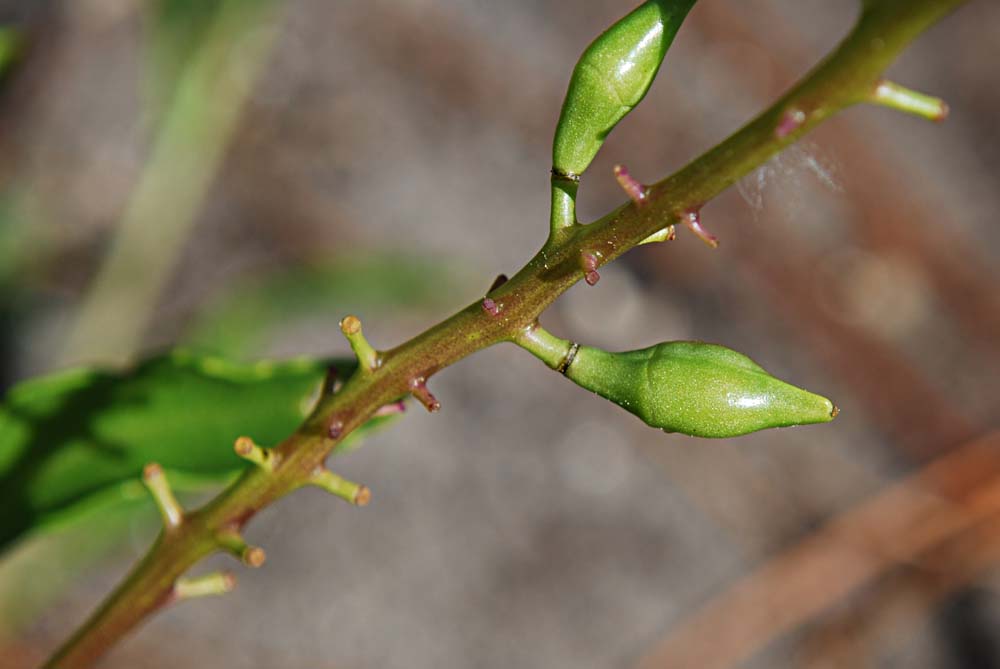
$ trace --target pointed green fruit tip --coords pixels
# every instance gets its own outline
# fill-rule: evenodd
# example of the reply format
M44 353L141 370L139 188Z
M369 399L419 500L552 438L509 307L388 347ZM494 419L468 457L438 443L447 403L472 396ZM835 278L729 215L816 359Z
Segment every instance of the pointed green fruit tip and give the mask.
M839 413L839 409L830 399L820 396L816 396L821 399L822 411L819 416L819 420L816 420L817 423L824 422L831 422Z
M831 422L840 411L833 402L827 398L790 384L784 384L789 388L788 396L782 404L783 408L780 417L781 422L780 427L823 423ZM773 377L769 377L777 382L784 383ZM776 416L776 420L780 419Z

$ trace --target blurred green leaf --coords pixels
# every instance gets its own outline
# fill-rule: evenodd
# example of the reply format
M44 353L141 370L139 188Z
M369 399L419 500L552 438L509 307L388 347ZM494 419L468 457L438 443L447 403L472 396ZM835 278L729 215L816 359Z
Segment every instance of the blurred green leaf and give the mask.
M185 338L186 342L201 349L224 351L230 356L239 357L267 348L263 345L275 328L285 328L296 319L315 318L316 313L346 312L363 306L366 311L383 307L390 307L396 312L405 307L416 308L445 303L459 298L453 289L464 282L455 276L466 274L453 264L386 253L341 258L311 265L299 265L289 270L255 277L238 286L226 289L218 298L208 301L200 318Z
M155 0L148 5L148 17L146 33L146 59L147 73L146 82L154 108L160 108L169 102L184 71L194 60L199 51L212 36L212 27L221 18L232 24L237 33L243 30L250 30L267 19L266 10L277 4L279 0Z
M9 390L0 412L0 551L29 530L73 519L89 511L146 497L139 479L143 465L156 461L169 471L171 483L179 491L203 489L207 483L223 482L248 465L233 453L233 441L244 434L263 445L273 445L292 433L308 412L329 364L336 366L342 378L352 373L354 361L299 360L242 364L181 350L147 360L123 374L81 368L23 382ZM385 418L367 424L359 433Z
M0 26L0 74L4 73L10 64L14 62L22 46L22 40L21 36L17 30L8 26Z

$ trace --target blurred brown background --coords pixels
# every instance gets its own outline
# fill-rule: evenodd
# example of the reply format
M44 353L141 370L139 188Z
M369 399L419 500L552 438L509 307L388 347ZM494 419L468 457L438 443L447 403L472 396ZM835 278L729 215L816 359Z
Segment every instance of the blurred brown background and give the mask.
M444 409L433 417L416 410L334 466L375 491L372 506L357 511L308 490L284 500L251 523L248 538L269 551L265 569L242 573L235 593L167 610L112 653L102 667L121 667L1000 667L1000 299L997 287L1000 136L996 57L1000 3L975 0L919 40L891 71L895 80L946 98L953 113L941 126L873 107L848 111L705 208L704 223L723 240L714 252L690 236L637 250L604 271L599 286L574 288L542 319L555 333L617 350L685 337L719 342L749 354L776 375L834 398L843 411L835 423L710 442L650 431L627 414L563 381L513 346L490 350L441 373L433 384ZM481 295L497 273L515 271L545 240L551 134L573 62L591 38L632 6L608 0L485 2L270 0L233 1L3 0L0 22L19 27L24 44L0 85L0 372L3 384L81 361L119 364L146 350L186 342L242 357L347 351L335 325L348 311L361 316L373 345L391 347ZM814 64L849 28L857 3L814 0L703 0L694 8L645 103L611 136L581 187L581 221L594 219L623 200L610 168L623 161L640 180L659 179L738 127ZM29 546L0 565L0 667L32 667L77 625L149 543L157 525L150 515L132 520L126 539L101 560L80 564L75 550ZM66 534L63 546L86 546L91 536Z

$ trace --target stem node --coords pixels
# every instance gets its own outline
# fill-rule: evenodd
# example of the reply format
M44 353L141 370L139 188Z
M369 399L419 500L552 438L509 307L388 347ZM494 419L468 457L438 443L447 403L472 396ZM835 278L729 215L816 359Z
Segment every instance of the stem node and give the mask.
M780 140L786 139L802 127L807 119L807 115L802 109L796 108L790 108L783 113L779 122L774 131L775 137Z
M600 279L600 274L596 271L599 264L599 259L597 254L587 251L583 251L580 257L580 266L584 273L584 278L586 283L591 286L596 285Z
M489 297L485 297L482 302L482 306L483 310L492 316L495 317L499 316L502 306Z

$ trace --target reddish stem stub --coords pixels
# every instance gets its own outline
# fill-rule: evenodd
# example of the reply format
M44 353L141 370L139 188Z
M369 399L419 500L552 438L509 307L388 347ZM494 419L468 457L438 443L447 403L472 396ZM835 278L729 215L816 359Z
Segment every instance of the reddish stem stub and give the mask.
M414 397L423 404L428 411L433 413L440 410L441 404L428 389L426 385L426 379L423 377L417 377L410 381L410 390Z
M591 286L596 285L600 279L600 275L596 269L599 265L599 259L594 253L583 251L581 255L580 261L586 283Z
M483 310L495 317L499 315L501 308L492 298L487 297L483 299L482 304Z
M384 405L374 412L373 416L380 417L394 415L404 413L406 409L405 401L400 400L400 401Z
M331 421L328 427L328 434L330 438L335 440L340 438L343 434L344 430L344 422L335 416Z
M648 188L630 175L625 165L616 165L613 169L615 177L619 184L632 201L638 206L642 206L646 203L648 195Z
M775 137L779 139L784 139L800 128L806 122L806 114L803 110L796 108L792 108L785 111L775 129Z
M700 221L700 214L698 210L690 210L683 215L682 219L685 225L698 237L707 244L713 248L717 248L719 244L718 238L703 228Z

